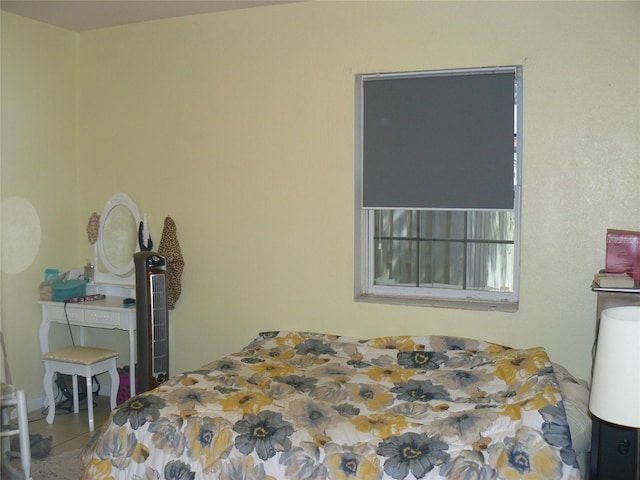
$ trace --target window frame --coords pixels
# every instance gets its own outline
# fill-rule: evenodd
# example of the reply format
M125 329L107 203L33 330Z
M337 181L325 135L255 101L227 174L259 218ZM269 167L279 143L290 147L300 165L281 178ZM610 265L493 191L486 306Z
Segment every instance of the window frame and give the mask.
M522 66L516 65L504 67L492 67L445 70L432 70L378 74L356 74L356 106L355 137L356 141L355 202L355 232L354 297L356 301L410 305L414 305L511 312L517 311L519 302L521 235L522 155ZM496 71L503 71L507 69L514 71L516 80L514 86L516 98L514 115L515 125L514 199L513 208L515 224L513 242L514 251L513 280L513 292L494 292L483 290L470 290L430 287L412 287L376 285L374 277L375 261L374 231L376 210L363 208L362 194L363 154L364 83L367 78L378 78L382 76L397 78L406 78L414 76L475 74Z

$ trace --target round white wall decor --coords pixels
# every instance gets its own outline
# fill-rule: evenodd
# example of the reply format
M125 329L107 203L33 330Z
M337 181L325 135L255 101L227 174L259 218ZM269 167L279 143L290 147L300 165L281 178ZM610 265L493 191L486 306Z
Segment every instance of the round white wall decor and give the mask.
M38 213L30 202L22 197L12 196L3 200L1 205L2 257L2 271L9 274L18 274L27 269L33 262L39 250L41 242L41 226Z

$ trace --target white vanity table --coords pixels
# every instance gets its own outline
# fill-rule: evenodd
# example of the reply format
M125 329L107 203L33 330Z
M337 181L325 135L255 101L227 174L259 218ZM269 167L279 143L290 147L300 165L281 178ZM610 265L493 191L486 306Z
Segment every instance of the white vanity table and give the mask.
M85 327L107 329L118 329L127 331L129 338L129 365L134 367L136 360L136 340L135 336L136 324L136 313L135 308L123 308L123 301L124 297L107 295L105 299L90 302L78 303L68 303L48 301L40 301L42 312L39 336L41 350L43 354L49 351L49 331L52 323L67 324L67 318L69 324L80 327L80 332L79 345L85 345ZM135 395L135 368L130 367L130 388L131 396ZM111 388L117 388L117 384Z
M124 308L123 303L124 298L135 298L135 270L133 258L134 254L139 251L138 228L141 218L136 204L125 193L116 193L106 204L100 217L98 234L94 246L94 281L87 284L86 294L104 294L106 299L77 303L70 303L47 301L39 301L42 311L39 332L40 347L43 354L49 351L49 332L52 323L68 324L80 327L79 345L85 345L85 328L116 329L127 331L129 339L130 389L132 397L136 391L135 367L136 363L136 307Z

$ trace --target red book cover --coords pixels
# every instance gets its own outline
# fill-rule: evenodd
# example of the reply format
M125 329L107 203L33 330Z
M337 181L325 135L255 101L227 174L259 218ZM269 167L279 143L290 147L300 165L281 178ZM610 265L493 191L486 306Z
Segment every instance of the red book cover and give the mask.
M606 271L609 273L627 273L631 275L636 283L640 282L640 232L623 230L607 229L606 254Z

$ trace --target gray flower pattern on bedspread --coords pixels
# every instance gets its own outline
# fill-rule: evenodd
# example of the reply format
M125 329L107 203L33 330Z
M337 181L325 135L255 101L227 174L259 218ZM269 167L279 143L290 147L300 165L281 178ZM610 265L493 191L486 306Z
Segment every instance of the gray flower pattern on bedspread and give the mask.
M98 430L83 453L83 479L92 479L357 480L407 479L492 480L580 480L558 381L543 348L518 350L478 340L437 336L395 336L362 340L316 333L292 332L268 332L259 335L240 352L176 376L155 390L134 396L114 410L109 421Z

